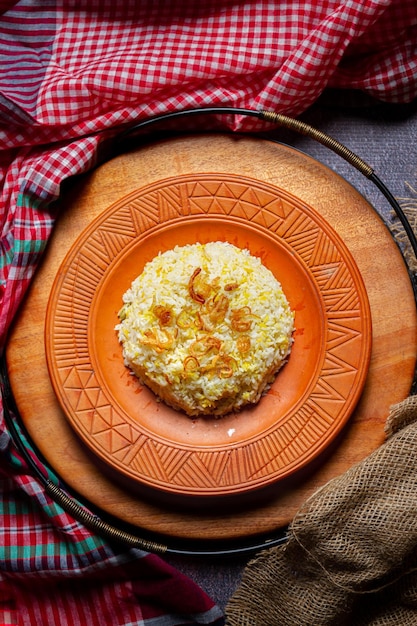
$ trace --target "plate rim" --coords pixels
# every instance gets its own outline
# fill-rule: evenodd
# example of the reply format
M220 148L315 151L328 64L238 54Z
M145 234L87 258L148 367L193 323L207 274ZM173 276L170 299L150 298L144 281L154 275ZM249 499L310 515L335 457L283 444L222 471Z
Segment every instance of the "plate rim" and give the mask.
M52 385L66 416L74 427L72 417L66 404L50 360L52 351L51 344L52 333L47 331L52 327L53 314L51 306L55 294L58 290L82 242L122 206L128 201L149 190L178 181L210 179L217 178L237 181L268 188L293 200L297 200L309 214L313 214L316 219L333 241L336 240L339 252L343 251L343 260L348 262L350 272L354 273L361 290L360 302L363 309L361 318L367 329L364 353L362 360L365 363L361 377L360 384L356 386L356 392L350 397L349 408L346 412L335 433L331 432L325 439L316 452L314 459L329 445L328 439L333 440L349 419L365 385L371 355L372 341L372 323L370 306L364 282L355 260L346 245L333 227L311 206L275 184L253 178L249 176L236 175L227 173L205 172L201 174L196 173L171 176L138 188L113 203L92 221L78 236L67 252L53 281L48 302L45 323L45 344L48 369ZM258 489L271 481L259 481L250 487L237 485L232 491L229 484L227 488L227 494L251 491ZM216 495L220 492L217 486L214 490L208 489L202 494L200 487L196 488L191 487L186 491L193 495L210 495L213 491ZM171 489L169 485L152 484L154 489L178 494L178 488ZM212 215L214 220L221 215ZM126 476L131 476L131 472L126 472ZM281 479L277 478L272 481L276 482ZM202 216L202 220L210 216ZM125 473L121 466L120 472ZM76 429L77 433L80 437L80 432ZM154 227L158 230L159 224ZM235 446L231 442L230 447Z

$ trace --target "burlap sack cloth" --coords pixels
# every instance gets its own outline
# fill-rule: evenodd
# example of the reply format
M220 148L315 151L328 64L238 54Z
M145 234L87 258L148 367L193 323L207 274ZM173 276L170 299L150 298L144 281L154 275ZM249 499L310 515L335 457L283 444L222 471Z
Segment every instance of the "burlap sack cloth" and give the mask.
M263 552L247 565L240 585L226 608L227 626L395 626L417 625L417 396L412 396L392 408L386 424L387 438L383 445L363 461L322 487L304 504L291 523L287 544Z

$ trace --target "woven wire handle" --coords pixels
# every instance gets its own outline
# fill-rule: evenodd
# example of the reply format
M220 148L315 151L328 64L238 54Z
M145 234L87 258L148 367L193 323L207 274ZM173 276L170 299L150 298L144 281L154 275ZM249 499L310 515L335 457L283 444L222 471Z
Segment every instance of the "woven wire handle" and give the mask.
M346 160L368 178L370 178L374 172L372 167L348 148L332 137L306 123L282 114L276 113L269 111L260 111L260 117L265 120L281 126L283 126L305 136L307 136L317 141L333 151Z

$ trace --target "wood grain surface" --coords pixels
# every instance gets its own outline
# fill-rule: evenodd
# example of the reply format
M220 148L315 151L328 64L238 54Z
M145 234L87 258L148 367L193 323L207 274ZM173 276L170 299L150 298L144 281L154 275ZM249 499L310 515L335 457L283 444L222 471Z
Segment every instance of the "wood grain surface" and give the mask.
M292 148L257 138L225 135L197 135L165 140L136 149L117 157L66 186L60 205L60 218L41 265L36 275L11 332L6 354L10 379L16 402L25 425L36 446L55 470L77 494L105 512L140 529L180 539L237 539L273 532L289 522L303 501L322 485L364 458L384 442L384 425L390 406L408 396L414 373L417 339L415 302L407 270L398 247L378 214L352 186L327 167ZM370 367L363 394L346 428L321 463L310 468L295 482L278 484L271 490L231 509L225 501L218 506L187 509L179 502L168 502L136 493L107 476L82 446L67 422L51 386L45 357L44 336L45 315L52 284L67 251L93 219L122 197L146 185L173 176L193 173L229 173L268 182L288 191L319 212L341 236L354 258L365 282L372 314L372 351Z

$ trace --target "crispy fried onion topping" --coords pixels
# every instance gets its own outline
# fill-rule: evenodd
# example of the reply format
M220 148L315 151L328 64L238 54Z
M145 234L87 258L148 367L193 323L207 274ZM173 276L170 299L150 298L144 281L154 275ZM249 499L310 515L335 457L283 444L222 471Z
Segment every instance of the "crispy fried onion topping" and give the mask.
M231 378L237 367L237 361L225 352L225 347L220 339L213 334L220 325L224 324L230 307L229 295L236 291L240 287L237 282L227 283L221 292L220 281L218 277L209 282L203 277L202 268L198 267L193 271L188 283L188 292L193 303L175 316L172 307L165 305L155 305L152 310L157 320L157 326L144 332L141 343L150 347L159 353L174 347L178 334L178 329L184 330L191 329L199 331L199 335L189 348L189 353L183 361L183 376L212 373L220 378ZM237 351L242 355L247 355L251 348L251 340L247 332L251 329L253 321L256 317L249 306L230 310L230 327L239 334L236 340Z
M201 275L202 269L198 266L193 272L189 281L188 285L188 289L190 297L196 302L203 304L207 298L210 294L211 288L209 284L202 279Z
M231 325L233 329L239 332L246 332L250 330L252 326L252 320L258 316L253 315L250 306L244 306L243 308L237 309L232 310L231 315Z
M160 326L166 326L170 324L173 320L173 315L172 310L170 307L162 305L156 305L153 309L154 314L158 319Z
M203 366L201 360L194 356L188 356L184 361L183 367L185 375L192 373L199 373L216 375L220 378L224 379L232 377L234 372L237 368L237 363L235 359L229 355L221 353L213 355Z
M220 339L212 335L205 335L197 340L191 345L189 350L191 355L197 357L202 356L211 352L219 352L222 345L222 343Z
M237 342L237 346L238 350L242 355L247 353L250 351L251 345L251 341L249 336L247 335L242 335L238 337Z
M171 331L164 329L153 328L145 331L143 336L140 340L143 345L147 345L152 347L156 352L160 353L167 349L173 347L176 337L178 333L178 330Z

